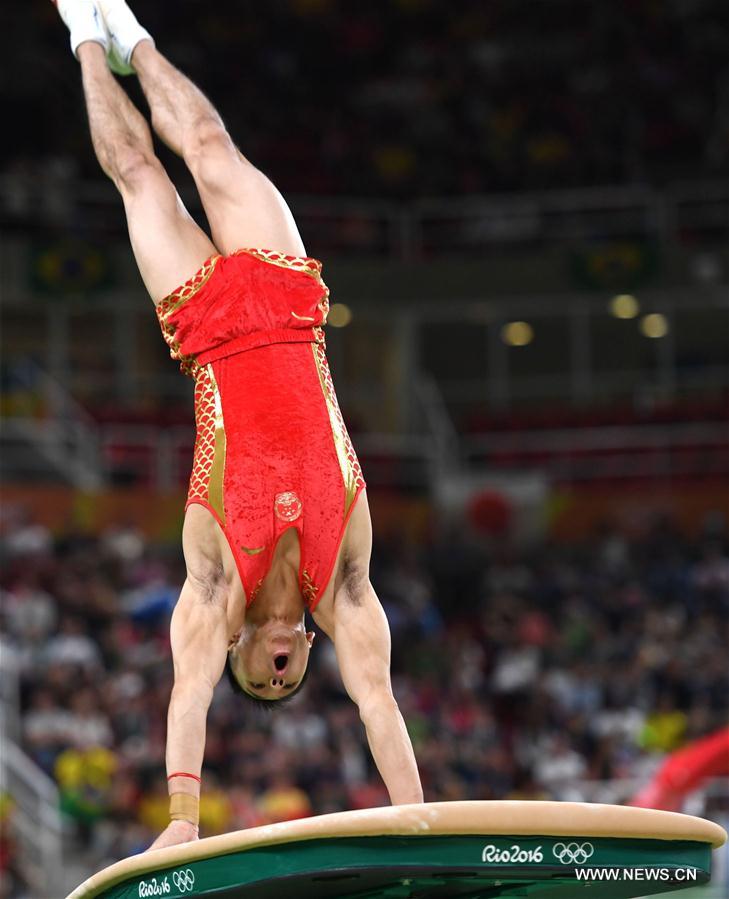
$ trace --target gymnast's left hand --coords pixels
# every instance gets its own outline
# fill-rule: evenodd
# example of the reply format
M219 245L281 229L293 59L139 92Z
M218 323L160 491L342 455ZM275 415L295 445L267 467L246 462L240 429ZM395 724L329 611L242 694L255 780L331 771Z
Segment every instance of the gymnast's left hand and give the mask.
M199 840L199 830L197 826L187 821L176 820L171 822L158 838L154 842L150 847L148 851L165 848L188 842Z

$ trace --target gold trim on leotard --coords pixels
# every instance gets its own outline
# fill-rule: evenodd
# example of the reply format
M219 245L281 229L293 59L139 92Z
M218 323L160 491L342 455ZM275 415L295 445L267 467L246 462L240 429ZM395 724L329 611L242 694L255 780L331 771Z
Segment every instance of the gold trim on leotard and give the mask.
M208 490L208 502L217 514L222 524L225 525L224 493L223 486L226 456L226 436L223 415L221 398L211 363L206 367L213 386L215 415L214 420L214 441L213 460L210 475Z
M195 415L197 432L192 470L188 494L188 502L201 501L211 507L225 526L225 517L223 483L226 454L226 438L221 400L212 365L199 366L195 378Z
M207 282L212 275L218 263L222 257L218 254L213 256L206 260L198 271L186 282L162 300L156 307L159 318L165 320L195 295Z
M345 425L336 395L323 343L315 343L311 345L322 391L328 411L333 438L344 483L345 491L344 518L346 518L359 488L364 485L364 480L358 460Z
M321 278L322 264L319 260L309 257L288 255L280 252L261 248L240 248L230 255L248 254L262 261L281 267L305 273L313 277L324 286Z
M302 571L301 583L302 593L306 603L309 608L315 603L319 592L319 588L313 581L307 570Z

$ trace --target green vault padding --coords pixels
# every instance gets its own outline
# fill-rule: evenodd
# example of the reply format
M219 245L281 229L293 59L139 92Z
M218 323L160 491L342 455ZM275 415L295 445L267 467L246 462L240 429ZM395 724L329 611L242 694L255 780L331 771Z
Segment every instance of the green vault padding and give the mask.
M348 812L261 827L148 853L118 863L84 882L68 899L174 899L191 896L213 896L217 899L382 899L528 897L624 899L690 888L707 882L711 875L711 848L722 844L727 835L718 825L688 816L649 810L577 803L505 802L437 803Z

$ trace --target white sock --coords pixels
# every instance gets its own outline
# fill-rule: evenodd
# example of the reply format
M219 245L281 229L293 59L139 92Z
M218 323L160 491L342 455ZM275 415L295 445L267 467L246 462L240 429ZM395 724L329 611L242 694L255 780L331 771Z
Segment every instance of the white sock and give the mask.
M109 58L110 65L117 71L121 70L122 74L132 73L131 59L134 49L143 40L154 42L148 31L141 26L132 11L124 0L98 0L111 43ZM120 64L118 69L114 63Z
M103 19L95 0L57 0L56 4L60 15L70 32L70 42L72 51L76 57L79 45L88 41L98 42L106 49L108 45L108 39Z

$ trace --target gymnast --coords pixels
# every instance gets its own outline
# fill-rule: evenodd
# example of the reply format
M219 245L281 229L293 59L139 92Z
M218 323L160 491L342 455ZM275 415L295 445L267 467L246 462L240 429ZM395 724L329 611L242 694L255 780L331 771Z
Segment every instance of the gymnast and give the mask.
M71 48L80 63L92 142L100 165L122 195L133 252L172 355L195 381L196 441L183 530L186 579L171 619L174 682L169 705L166 755L171 822L150 848L162 848L198 839L199 800L207 715L215 686L226 669L236 689L256 703L271 705L294 697L304 681L314 633L305 629L305 609L334 644L344 686L359 710L373 757L393 804L422 803L422 790L413 750L390 683L390 634L386 617L368 578L372 533L364 480L339 409L326 358L323 330L329 308L320 262L307 256L291 212L277 189L234 145L217 112L200 90L161 55L124 0L54 0L71 36ZM150 129L112 73L137 75L151 110L151 122L159 138L184 160L193 177L210 226L212 241L189 215L154 151Z

